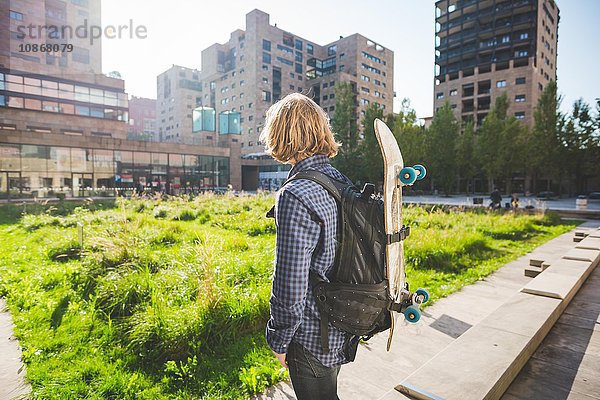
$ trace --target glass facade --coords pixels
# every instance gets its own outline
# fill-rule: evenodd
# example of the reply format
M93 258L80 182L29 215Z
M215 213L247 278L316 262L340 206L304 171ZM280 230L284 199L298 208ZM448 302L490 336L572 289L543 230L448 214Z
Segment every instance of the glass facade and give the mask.
M238 112L233 112L228 111L219 113L219 134L241 134L240 113Z
M193 132L208 131L215 132L215 118L216 112L214 108L206 107L198 107L193 110Z
M187 193L194 194L204 191L225 188L229 183L229 158L225 157L96 149L34 145L25 145L0 143L0 198L53 197L62 192L66 197L77 197L100 196L113 197L118 193L122 195L129 195L136 191L158 191L174 195Z
M128 121L128 101L127 94L114 89L94 87L75 83L56 80L32 78L16 74L0 73L0 107L6 107L75 115L79 115L112 120Z

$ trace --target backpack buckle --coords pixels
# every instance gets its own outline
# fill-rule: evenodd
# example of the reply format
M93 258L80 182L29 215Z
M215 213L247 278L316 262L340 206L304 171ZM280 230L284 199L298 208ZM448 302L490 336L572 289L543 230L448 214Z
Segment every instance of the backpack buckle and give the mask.
M392 234L387 234L386 236L387 240L386 241L387 245L401 241L406 239L410 234L410 227L408 226L403 225L400 231L396 232Z

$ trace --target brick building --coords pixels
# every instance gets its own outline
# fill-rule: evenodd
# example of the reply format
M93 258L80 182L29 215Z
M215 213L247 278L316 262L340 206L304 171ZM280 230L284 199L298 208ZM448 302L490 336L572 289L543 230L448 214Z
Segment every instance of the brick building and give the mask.
M0 1L0 198L49 197L62 193L66 196L114 196L116 192L129 193L135 188L169 191L173 194L225 187L230 183L235 188L241 188L239 145L224 140L203 146L154 143L128 140L129 103L122 80L101 74L101 38L90 40L90 31L81 37L92 26L101 26L100 0L72 0L68 2L49 0Z
M448 100L458 120L466 121L470 119L480 125L499 95L507 93L510 104L508 112L531 127L534 121L533 111L544 88L550 80L556 80L556 70L559 10L553 0L441 0L436 2L436 67L434 91L434 112Z

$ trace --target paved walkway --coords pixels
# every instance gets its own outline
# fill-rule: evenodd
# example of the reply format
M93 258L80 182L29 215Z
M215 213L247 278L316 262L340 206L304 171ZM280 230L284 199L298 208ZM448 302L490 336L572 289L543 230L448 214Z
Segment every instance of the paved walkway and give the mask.
M539 199L535 197L520 197L519 207L523 208L527 206L531 206L539 210L567 211L584 210L592 212L600 212L600 200L588 200L586 208L578 208L576 204L576 198L564 198L553 200L549 200ZM427 204L440 204L462 206L473 206L473 198L478 197L483 198L483 203L480 207L488 207L490 202L489 195L462 195L440 196L428 195L418 196L408 195L403 197L403 200L408 203ZM509 202L511 198L504 198L502 203Z
M357 357L357 362L345 365L341 371L339 379L339 395L342 400L351 399L407 399L393 388L472 326L476 324L504 303L506 299L516 293L531 279L524 276L524 269L533 255L542 254L558 258L574 247L573 231L560 236L539 247L529 254L509 263L488 277L455 293L448 297L438 301L424 311L422 319L418 324L402 323L395 333L393 346L389 353L385 351L387 335L381 334L372 339L369 344L360 347ZM599 352L598 325L591 325L590 320L578 321L588 327L594 326L595 334L593 341L592 355L588 356L583 343L580 339L574 344L569 344L573 329L567 326L566 337L557 338L560 332L549 335L549 340L557 341L577 351L581 359L583 351L587 364L581 364L593 370L593 374L584 374L580 379L594 380L600 383ZM295 399L292 388L288 382L282 382L262 395L256 396L255 400L273 399L274 400ZM512 385L510 390L523 391L526 386L531 394L535 392L535 383L529 374L521 377ZM598 292L600 268L585 287L593 287L594 298L599 298ZM539 364L525 367L522 375L531 370L533 374L544 375L544 370L539 370ZM551 397L531 395L520 397L505 397L506 400L542 398ZM569 309L571 313L577 313L580 297L576 297L573 304ZM591 227L600 227L600 221L593 221L585 224ZM599 397L569 397L574 399L591 400ZM577 366L575 359L570 357L571 367ZM584 309L593 317L595 311L591 309ZM552 399L566 399L567 397L553 397ZM586 299L593 295L588 294Z
M29 385L25 382L25 372L23 364L21 362L21 351L18 342L13 336L13 326L11 317L6 308L6 304L4 299L0 298L0 400L7 400L22 397L29 393L30 389Z
M503 396L501 400L527 400L532 399L563 400L567 399L588 400L600 399L600 267L597 266L560 318Z

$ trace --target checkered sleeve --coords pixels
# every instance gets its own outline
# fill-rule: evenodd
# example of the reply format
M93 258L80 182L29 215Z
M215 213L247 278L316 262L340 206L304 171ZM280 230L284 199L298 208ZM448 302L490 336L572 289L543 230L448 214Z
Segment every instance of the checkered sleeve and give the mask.
M307 207L301 203L299 199L285 190L280 193L276 203L276 225L277 223L275 266L270 304L271 317L267 324L266 335L267 342L275 353L287 353L287 348L302 320L305 307L312 255L318 243L320 234L320 225L312 219Z

